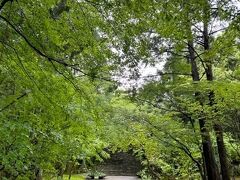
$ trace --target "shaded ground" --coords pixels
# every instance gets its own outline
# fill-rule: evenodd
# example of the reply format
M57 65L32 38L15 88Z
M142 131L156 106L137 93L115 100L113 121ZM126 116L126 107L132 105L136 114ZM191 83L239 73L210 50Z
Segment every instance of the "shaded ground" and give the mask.
M138 180L140 179L134 176L108 176L105 178L103 179L110 180Z

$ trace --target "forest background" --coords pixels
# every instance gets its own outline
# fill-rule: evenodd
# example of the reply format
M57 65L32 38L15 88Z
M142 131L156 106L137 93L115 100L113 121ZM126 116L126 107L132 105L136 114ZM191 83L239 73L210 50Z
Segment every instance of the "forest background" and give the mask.
M61 177L70 163L81 165L84 169L93 167L97 162L109 157L109 152L124 151L131 150L143 165L143 170L139 173L142 179L220 179L227 180L240 174L240 68L239 35L240 29L239 2L234 0L170 0L166 1L148 0L62 0L58 1L54 0L0 0L0 7L0 129L0 177L4 179L39 179L50 176L57 176ZM142 67L156 67L156 73L142 74ZM131 85L124 89L121 81Z

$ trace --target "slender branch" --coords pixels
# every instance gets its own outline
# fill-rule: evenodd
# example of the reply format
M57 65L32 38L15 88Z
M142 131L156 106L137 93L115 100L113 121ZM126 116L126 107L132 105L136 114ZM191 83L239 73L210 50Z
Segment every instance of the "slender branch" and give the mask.
M196 40L196 43L202 46L204 46L204 43L203 42L199 40L200 41Z
M202 59L200 54L196 51L194 47L193 47L187 43L186 43L194 52L197 56L201 62L204 69L205 71L207 68L204 63L204 60Z
M164 108L147 100L143 100L139 98L135 97L136 99L142 101L140 102L145 102L154 107L158 109L159 109L169 112L176 112L181 114L190 120L191 125L193 129L193 132L196 133L196 128L195 130L194 122L191 116L186 112L183 112L185 111L180 108L182 107L180 107L174 102L169 98L167 98L171 103L173 108L174 107L177 109L170 109ZM198 141L197 138L196 141Z
M203 32L204 31L200 29L197 25L193 24L193 25L199 32Z
M144 100L140 98L136 97L135 96L136 100L137 100L143 103L146 103L158 109L159 109L170 112L180 112L174 109L169 109L162 107L147 100Z
M63 65L64 66L71 66L62 60L53 58L47 55L42 52L31 43L29 39L28 41L28 38L18 29L6 18L4 16L0 15L0 18L4 20L8 25L10 25L11 28L24 39L24 40L37 54L49 60L50 61L54 61L58 63Z
M182 106L180 106L169 97L163 96L166 98L171 102L172 106L173 106L178 109L176 110L191 121L190 122L194 132L196 132L195 126L194 125L194 121L191 116L191 115L186 112L184 112L184 110L180 107Z
M10 48L16 55L17 59L19 63L18 63L15 61L17 65L21 68L23 72L31 81L37 88L42 95L51 103L51 105L55 107L58 106L61 108L63 107L61 106L60 106L55 102L45 93L44 93L38 84L35 80L35 79L31 77L31 76L25 67L16 49L10 45L5 43L0 40L0 41L6 49L7 47Z
M161 132L162 132L167 135L172 139L178 144L181 146L176 146L180 149L183 150L192 161L198 166L200 173L202 173L202 167L199 161L196 160L193 156L190 149L183 143L179 140L174 137L169 133L164 131L159 127L155 125L149 121L145 119L143 120L155 129ZM156 134L155 137L157 137Z
M152 75L142 76L139 78L148 78L161 76L166 75L180 75L187 76L191 76L191 74L187 73L177 73L171 72L173 73L167 73L159 72L158 74Z
M67 80L71 83L76 90L80 91L80 88L69 78L62 72L59 70L58 69L55 64L51 61L51 63L56 72L60 74Z
M185 73L171 72L161 72L161 71L157 73L160 75L181 75L190 76L193 74Z
M30 92L26 91L25 92L14 100L10 103L1 109L0 108L0 112L4 111L5 110L19 100L24 97Z
M0 11L1 11L7 2L13 2L13 0L3 0L0 5Z
M196 132L194 125L194 123L190 115L182 110L179 106L170 99L168 97L168 99L171 103L173 108L174 107L178 109L170 109L162 107L157 104L155 104L150 101L141 99L142 98L134 97L137 98L135 99L144 103L146 103L158 109L159 109L169 112L176 112L181 114L185 116L185 117L190 119L191 124L193 128L193 131Z
M223 28L210 32L209 35L212 35L220 31L223 31L227 29L225 26L224 28Z
M206 73L205 70L200 78L200 80L203 78Z
M182 146L178 147L183 150L191 159L192 161L196 163L199 169L201 169L201 165L193 156L190 150L187 146L177 139L172 136L172 135L168 133L169 137L171 138L180 145Z
M114 82L116 82L111 79L110 79L102 77L95 76L93 77L92 74L87 73L78 68L71 64L69 64L63 60L61 59L57 59L49 56L44 53L32 44L28 38L17 28L6 18L4 16L0 15L0 18L8 24L16 33L22 37L27 44L39 55L44 58L46 58L49 62L53 61L59 64L65 66L63 67L67 67L71 68L76 71L81 73L86 76L93 78L94 78L107 81Z

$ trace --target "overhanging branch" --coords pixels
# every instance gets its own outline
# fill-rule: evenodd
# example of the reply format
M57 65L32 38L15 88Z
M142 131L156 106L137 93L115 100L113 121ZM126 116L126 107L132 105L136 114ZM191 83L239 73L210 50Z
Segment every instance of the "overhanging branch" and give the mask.
M0 11L1 11L7 2L13 2L13 0L3 0L0 5Z
M25 92L14 100L10 103L1 109L0 108L0 112L4 111L5 110L19 100L24 97L30 92L26 91Z
M62 59L57 59L48 55L44 53L32 44L28 38L17 28L5 17L1 15L0 14L0 19L1 19L5 22L24 40L27 44L32 49L40 56L46 59L50 62L55 62L65 67L67 67L71 68L76 71L81 73L85 76L87 76L89 77L102 80L109 81L113 82L113 80L107 78L95 76L93 77L92 74L87 73L82 70L79 68L73 65L66 62Z

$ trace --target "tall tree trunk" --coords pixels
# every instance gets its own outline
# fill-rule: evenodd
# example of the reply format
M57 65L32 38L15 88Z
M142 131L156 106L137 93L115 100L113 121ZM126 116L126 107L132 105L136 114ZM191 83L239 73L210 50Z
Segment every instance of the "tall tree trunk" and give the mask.
M207 172L207 178L210 180L216 180L220 179L219 170L218 172L218 167L217 167L213 151L212 144L209 132L206 126L206 120L205 118L201 118L199 119L199 123L201 134L202 140L203 154L206 168ZM190 40L188 42L188 48L191 66L191 70L192 76L193 81L200 81L199 73L195 59L196 59L194 51L194 47L193 42L194 41ZM196 99L199 99L200 92L196 92L195 95Z
M218 148L219 156L221 167L222 179L225 180L230 180L229 163L227 158L227 154L225 146L223 137L223 133L222 126L218 124L216 124L215 123L214 128L216 135L216 139Z
M215 131L217 144L219 157L220 161L221 170L222 178L224 180L230 180L229 164L227 158L227 154L226 149L224 143L223 135L223 131L222 126L218 123L215 122L214 125L214 129ZM208 23L206 22L204 22L203 33L204 46L204 50L207 51L210 49L209 40ZM213 75L212 64L210 60L207 60L206 63L205 73L208 81L213 81ZM209 94L209 105L212 106L214 105L214 91L210 91Z

